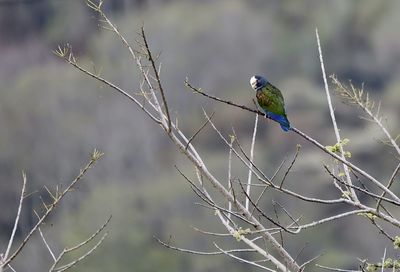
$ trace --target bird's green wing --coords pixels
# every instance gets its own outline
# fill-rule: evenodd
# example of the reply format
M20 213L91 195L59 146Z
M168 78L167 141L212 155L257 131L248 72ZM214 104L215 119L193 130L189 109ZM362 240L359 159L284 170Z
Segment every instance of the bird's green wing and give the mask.
M284 101L281 91L270 83L269 83L259 91L257 93L257 99L260 106L261 107L265 110L273 113L281 115L286 116L285 110Z

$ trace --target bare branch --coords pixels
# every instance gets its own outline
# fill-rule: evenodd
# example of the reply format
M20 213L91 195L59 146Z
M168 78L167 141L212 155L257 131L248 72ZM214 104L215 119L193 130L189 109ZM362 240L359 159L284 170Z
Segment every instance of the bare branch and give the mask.
M336 215L322 219L318 220L308 224L297 226L299 227L292 227L297 229L296 230L295 233L299 233L300 231L311 227L315 227L315 226L342 218L352 215L356 215L366 213L370 211L369 209L357 209L359 210L355 210L347 212L346 212Z
M287 176L294 164L298 156L299 152L301 148L301 145L297 144L296 147L296 151L292 161L284 175L279 186L279 188L282 188L284 182Z
M325 88L328 105L332 121L335 134L337 142L341 144L341 139L334 112L332 104L328 85L326 76L321 47L318 31L317 27L316 30L316 35L320 60L321 68L322 71ZM347 182L347 184L352 185L352 183L349 170L347 165L343 163L343 168L346 176ZM359 202L358 198L354 190L355 189L349 188L352 198L355 202ZM338 144L340 145L339 146L341 157L343 161L346 161L343 145Z
M219 102L223 103L240 108L263 116L269 119L271 118L269 117L262 112L258 110L255 110L243 105L240 105L236 103L226 100L225 100L209 94L205 92L200 89L193 87L189 82L187 78L186 77L185 84L188 88L189 88L195 93L200 94L206 97Z
M279 220L279 216L277 211L276 206L274 202L272 202L274 212L276 219L276 221L280 224ZM282 231L279 228L278 232L280 237L282 247L283 245L284 247L284 240ZM297 261L297 256L293 259Z
M276 271L271 269L260 265L255 262L250 261L236 256L232 254L229 251L221 249L218 245L214 242L215 247L219 249L221 253L222 253L230 257L239 261L240 262L246 263L254 266L261 269L273 272ZM268 261L267 259L266 261Z
M217 233L213 232L205 231L193 226L191 226L194 230L203 234L209 235L212 236L231 236L231 234L229 233Z
M287 272L288 270L290 271L287 266L283 264L273 256L271 254L264 250L256 244L255 245L254 241L247 238L243 235L240 234L236 235L237 233L222 217L220 212L218 210L217 214L220 218L222 223L223 223L230 233L236 237L236 239L239 239L255 250L264 257L265 257L266 261L271 261L276 267L278 269L283 272ZM298 267L296 269L292 271L298 271Z
M333 153L325 148L325 147L315 140L294 127L291 127L291 130L295 132L300 135L308 141L312 143L323 151L331 156L336 159L345 164L361 175L369 180L374 184L391 196L394 200L400 203L400 198L395 194L387 188L376 179L366 172L358 167L351 163L346 160L344 160L339 156L337 154Z
M210 116L210 119L207 119L195 133L191 136L187 142L185 149L187 149L190 144L194 139L205 127L210 121L213 117L215 113L214 111Z
M234 193L232 191L232 154L232 145L235 139L235 137L231 136L230 139L229 148L228 165L228 190L230 193ZM228 210L231 211L232 209L232 202L228 200ZM228 214L229 220L230 218L230 214ZM210 119L211 121L211 118Z
M94 252L102 243L108 234L107 231L96 244L89 250L83 255L77 259L67 264L60 267L57 267L49 271L55 271L60 272L65 271L73 267L79 262L83 260Z
M94 251L98 248L98 247L103 241L108 234L107 232L103 235L99 241L89 250L83 255L80 257L67 264L57 267L56 267L60 262L63 257L67 254L73 251L77 250L91 242L94 239L103 231L110 221L112 217L113 216L109 216L109 217L103 225L93 233L90 237L76 245L72 247L68 248L64 248L62 251L55 260L53 264L49 270L49 272L53 271L57 271L59 272L64 271L74 266L79 262L86 258L87 257Z
M255 117L255 121L252 139L250 151L250 165L248 175L248 179L247 183L246 194L250 197L251 184L252 172L253 163L254 153L254 149L255 141L257 130L258 119L258 115L257 113ZM246 201L246 209L249 209L249 198L247 198Z
M54 261L56 261L56 259L55 255L52 250L45 238L43 234L43 232L42 232L40 227L38 227L38 230L43 242L44 242L45 245L53 260Z
M107 15L103 12L101 8L102 4L102 0L99 1L99 4L96 5L92 0L87 0L87 5L95 11L98 12L101 17L103 22L108 26L107 28L113 32L120 39L122 43L129 51L132 58L135 62L149 88L151 93L154 100L156 111L160 114L160 118L161 118L160 122L165 129L170 133L171 123L169 116L169 112L167 110L168 116L168 126L166 129L165 126L164 119L165 117L162 110L154 91L154 89L150 80L148 71L145 68L141 61L141 57L137 55L137 51L135 51L126 39L120 32L116 26L108 19ZM164 102L165 106L168 105ZM146 37L141 37L144 39ZM144 45L141 46L144 47ZM157 74L157 70L156 71Z
M256 229L263 229L262 225L245 209L245 207L236 200L233 197L226 189L208 170L204 165L199 163L199 162L191 153L185 152L185 146L178 140L174 134L168 134L172 140L177 146L197 168L204 176L227 200L232 201L236 207L246 218L254 223ZM276 250L280 256L284 259L287 266L290 270L297 271L299 268L297 264L286 250L282 248L273 236L267 232L261 234L267 239ZM250 247L257 249L255 244L249 240L250 241L245 242L253 245ZM283 271L287 270L286 266L285 265ZM277 259L276 262L278 264L280 263ZM232 227L226 226L228 229Z
M159 90L161 94L165 109L167 117L168 127L168 133L172 132L171 131L171 120L167 103L163 87L162 86L158 71L151 53L147 40L144 29L142 26L141 31L141 32L145 47L146 48L147 56L150 62L154 72L158 86Z
M396 168L392 174L390 179L389 180L387 185L385 186L389 189L393 183L400 169L400 161ZM378 210L384 197L386 193L387 192L383 192L379 198L378 203L377 201L376 209Z
M26 185L27 181L26 175L23 171L22 175L23 179L22 191L21 192L17 213L15 220L14 225L11 235L11 236L8 242L7 248L4 255L0 260L0 267L4 267L7 263L7 259L14 241L15 234L17 229L20 216L22 208L23 203L23 199L25 198L26 189Z
M346 272L361 272L358 270L352 270L342 269L330 267L317 264L316 265L317 267L327 270L331 271Z
M271 181L273 181L280 170L284 164L286 160L286 158L284 158L281 163L275 171L272 177L271 176ZM264 185L264 187L262 191L258 197L255 203L255 207L256 205L257 207L260 200L266 191L269 187L268 185ZM255 208L254 206L251 214L253 214L255 210Z
M386 249L385 247L384 252L382 259L382 263L381 272L384 272L384 265L383 264L385 263L386 255Z
M108 225L112 218L112 216L110 215L103 225L95 232L88 238L80 243L72 247L68 248L65 249L65 252L68 253L72 251L76 250L85 245L91 241L96 237L97 237L100 232L105 229L106 226Z
M343 161L342 157L330 151L324 146L320 143L314 139L298 129L292 126L290 130L294 132L303 138L317 147L325 153L338 160L366 178L375 184L380 188L391 196L396 201L400 202L400 198L388 189L383 185L375 178L360 168L344 159ZM221 99L217 97L211 95L204 92L200 89L195 88L186 81L186 85L195 92L203 95L213 100L233 106L237 107L250 112L256 113L260 115L265 116L263 112L256 110L250 108L242 105L240 105L230 101Z
M248 162L239 155L235 148L233 148L229 141L225 138L215 125L211 120L205 111L203 111L203 113L209 121L212 127L217 133L227 146L231 146L231 148L233 152L240 161L249 169L250 169L250 165L253 165L252 172L258 179L263 181L264 183L269 184L270 182L269 178L260 170L259 169L254 163ZM234 133L235 137L235 141L239 144L238 139L236 135L236 133ZM258 171L260 173L255 172L254 169Z
M357 186L347 184L347 186L348 186L371 197L375 199L381 199L384 201L388 202L397 206L400 206L400 203L384 197L378 195L368 191L368 190L361 188ZM325 169L332 178L340 183L344 184L344 182L333 174L325 164L324 167ZM352 199L351 202L353 202Z
M239 242L244 242L249 249L239 249L223 250L215 244L221 252L208 252L196 251L174 247L156 238L163 246L176 250L196 254L208 255L225 254L242 262L270 271L275 271L258 263L269 261L278 271L303 271L305 266L315 260L318 256L299 266L295 258L285 249L276 236L277 232L284 230L290 233L297 233L304 229L314 227L324 223L332 222L351 215L363 215L373 221L378 229L387 234L373 219L377 217L400 228L400 222L386 210L379 211L380 202L385 201L395 205L400 205L400 198L390 188L399 170L395 170L389 182L386 186L366 172L355 165L347 161L342 145L338 153L333 152L311 137L294 127L289 129L317 147L325 153L342 163L346 174L346 180L338 179L333 172L334 181L338 188L342 189L346 186L352 197L339 196L341 198L329 200L307 197L282 187L298 156L300 147L298 147L293 159L284 175L280 185L276 185L272 182L282 167L284 163L280 165L271 179L254 164L254 150L258 119L258 115L266 116L263 112L222 99L195 88L186 80L186 86L193 91L206 97L256 114L254 128L249 157L243 150L238 140L236 141L241 151L233 146L236 135L228 140L215 125L204 110L207 121L188 139L178 127L178 121L172 123L166 99L166 93L161 83L160 74L160 66L156 67L157 58L152 55L143 26L140 34L142 39L137 44L139 51L134 51L127 41L101 10L102 1L95 5L92 0L88 0L88 5L100 14L106 27L115 33L129 50L138 67L143 78L139 91L143 98L142 103L117 86L99 76L97 72L91 73L78 65L77 60L70 50L60 47L55 53L79 70L108 86L127 97L133 102L144 110L151 119L160 125L175 146L194 165L198 181L194 183L178 169L181 174L190 184L193 191L204 203L198 204L213 210L229 233L225 234L199 231L205 234L216 236L233 236ZM259 201L267 189L271 187L277 191L304 201L322 204L330 204L345 203L351 206L353 210L311 222L299 226L300 216L298 220L282 207L289 218L293 221L286 227L267 216L258 205ZM229 148L228 169L228 185L219 181L209 170L192 143L199 133L205 128L209 123ZM233 189L238 187L232 185L232 154L236 155L243 164L248 172L247 187L238 181L246 197L244 205L238 198ZM319 38L316 30L322 72L333 124L338 143L342 141L340 137L326 79ZM380 189L377 194L371 193L367 188L363 189L353 185L351 178L358 179L350 176L350 169L362 176ZM374 198L378 203L376 210L359 202L356 193L362 192ZM255 252L262 256L262 261L250 261L234 255L241 252ZM251 186L263 186L263 191L254 203L250 196ZM222 205L213 200L213 194L208 193L205 182L224 198ZM258 214L254 215L255 210L272 223L278 226L270 229L265 228ZM54 270L62 271L68 269L77 263L71 262ZM256 179L263 184L256 184L252 183L253 174ZM55 202L58 198L58 193L54 195L49 192ZM46 212L54 207L45 204ZM254 228L242 229L249 224ZM249 207L250 203L254 206L251 213ZM228 208L223 208L228 200ZM334 270L338 271L353 271L351 270ZM162 103L158 102L161 95ZM278 219L278 212L274 209ZM160 94L156 93L157 88Z
M235 154L244 164L249 169L251 168L252 173L260 180L263 180L264 183L268 185L271 183L273 179L268 177L267 176L250 158L246 153L243 148L241 144L238 136L235 130L232 126L232 131L235 138L235 141L240 151L243 155L247 162L237 154L239 153L235 152ZM221 132L217 129L215 125L213 127L220 137L226 144L227 140L223 137ZM254 168L259 174L258 173L257 175L253 169Z
M306 265L307 266L309 264L313 262L325 254L325 252L321 252L321 253L309 260L305 262L300 266L302 270L303 271Z
M255 204L247 194L247 193L244 188L242 184L242 183L239 182L240 185L242 190L246 197L257 211L265 218L273 224L290 233L294 233L286 228L278 222L274 220L270 217L256 205Z
M160 125L163 123L158 119L144 107L145 106L141 103L135 98L127 92L125 91L121 88L109 81L89 71L81 66L76 62L74 62L67 58L63 57L63 59L76 68L85 74L101 82L107 86L113 89L119 93L126 97L137 105L155 122Z
M383 125L381 121L382 118L379 116L380 108L380 102L378 106L376 113L373 113L374 107L375 105L374 101L371 101L368 94L364 95L363 87L360 89L355 88L350 82L350 87L343 85L335 76L331 76L332 81L336 86L338 92L345 100L357 105L370 117L369 120L377 124L379 128L380 128L396 151L399 156L400 154L400 148L396 142L397 137L393 138L388 131Z
M293 222L292 224L294 224L298 226L300 225L298 223L299 219L295 219L287 210L286 208L282 206L279 202L272 200L272 202L274 205L278 205L284 212Z
M390 235L378 224L374 218L371 218L370 220L372 224L376 227L381 234L382 234L392 242L396 241L395 240L395 238Z
M218 251L212 252L208 252L191 250L173 246L168 243L166 243L155 236L152 237L157 240L158 243L169 249L170 249L181 252L198 255L220 255L225 253ZM232 249L227 251L229 253L234 253L251 252L255 252L255 250L253 249ZM228 235L231 236L231 234Z
M203 190L200 188L192 181L176 166L175 167L180 174L184 177L186 181L190 183L195 194L206 203L209 204L207 205L209 206L198 203L197 204L204 207L219 211L222 213L226 213L228 214L227 219L231 222L233 223L229 215L232 215L246 223L250 225L254 226L254 223L241 215L238 213L231 210L226 209L217 205L205 190L203 187ZM236 199L235 201L232 202L236 202Z
M60 193L58 197L53 203L49 205L45 212L35 225L26 236L23 240L19 246L9 258L4 260L0 267L4 267L8 265L19 253L25 246L32 236L45 220L54 210L67 193L71 191L75 186L77 182L79 182L86 173L104 154L95 149L93 152L90 160L73 181L69 184L65 190Z

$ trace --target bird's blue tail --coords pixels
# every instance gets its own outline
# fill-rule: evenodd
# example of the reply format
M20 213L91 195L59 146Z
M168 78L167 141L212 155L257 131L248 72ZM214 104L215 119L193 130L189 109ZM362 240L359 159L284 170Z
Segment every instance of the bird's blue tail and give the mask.
M290 127L290 124L286 116L285 115L281 115L270 112L266 112L267 115L273 120L279 123L283 131L284 130L285 132L289 131Z

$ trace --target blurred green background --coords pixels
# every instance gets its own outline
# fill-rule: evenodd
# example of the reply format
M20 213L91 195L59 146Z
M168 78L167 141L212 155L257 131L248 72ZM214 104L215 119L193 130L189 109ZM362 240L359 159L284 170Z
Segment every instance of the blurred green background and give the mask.
M51 246L58 250L84 240L112 214L113 218L109 226L110 235L98 251L74 270L81 271L256 271L224 256L202 257L178 253L165 249L153 239L154 235L185 248L214 251L213 240L225 248L243 246L230 239L214 239L193 231L192 225L205 230L223 232L214 213L193 204L199 201L181 176L174 170L174 164L190 175L193 169L163 134L157 126L147 120L142 112L127 100L75 70L51 53L59 44L70 43L79 59L90 66L91 61L101 68L105 77L134 92L139 88L137 71L127 52L114 35L98 28L97 16L80 0L0 0L0 245L4 251L15 216L21 184L21 170L27 171L29 192L38 191L26 200L18 235L20 240L36 221L32 209L40 209L40 196L47 198L43 185L53 188L58 184L67 184L78 172L95 147L106 154L80 185L76 193L69 196L59 210L43 228ZM335 141L323 88L314 28L319 28L327 73L336 75L345 82L350 79L358 87L363 83L374 99L381 102L385 123L394 136L400 130L400 40L398 36L400 21L400 2L395 0L352 0L250 1L106 0L103 7L133 45L143 22L154 52L161 52L161 73L172 115L180 117L180 127L191 136L204 121L202 107L216 112L215 123L227 135L235 128L243 145L248 149L255 117L251 114L204 99L186 90L183 83L187 76L193 85L242 104L251 106L253 97L248 81L253 74L264 75L284 92L289 119L293 125L308 133L326 145L333 145ZM331 163L330 159L292 133L283 133L277 124L260 119L255 155L257 165L271 176L285 155L291 157L299 143L303 146L299 160L286 181L288 187L311 196L330 198L339 197L321 163ZM388 243L365 219L358 216L304 232L296 237L290 236L285 241L289 251L294 254L309 242L299 260L304 261L323 248L330 252L320 263L353 268L357 257L378 261ZM333 97L338 121L343 138L350 138L348 148L353 154L352 160L377 177L386 181L397 162L390 148L380 142L382 135L374 125L359 118L361 111L342 103L338 97ZM213 173L221 179L226 179L228 150L211 128L207 128L195 141ZM317 206L301 203L276 193L267 193L261 205L271 211L271 200L278 201L296 216L303 215L305 222L327 216L345 208L341 206ZM19 271L44 271L52 260L37 236L13 265ZM248 173L235 160L234 177L244 180Z

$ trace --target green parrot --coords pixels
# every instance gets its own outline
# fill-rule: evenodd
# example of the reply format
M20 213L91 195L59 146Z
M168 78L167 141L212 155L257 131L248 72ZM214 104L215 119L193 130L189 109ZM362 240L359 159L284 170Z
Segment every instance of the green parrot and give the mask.
M251 87L256 91L256 95L257 101L259 105L263 110L268 117L277 122L278 122L283 130L286 131L290 130L290 124L287 118L284 105L284 99L280 90L268 82L265 78L261 76L256 75L250 78L250 83Z

